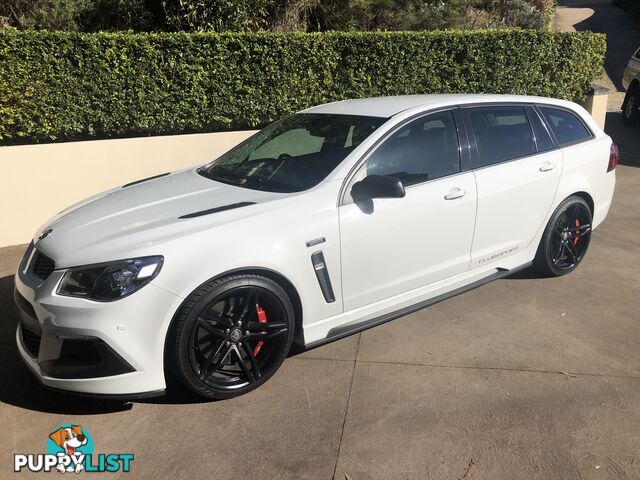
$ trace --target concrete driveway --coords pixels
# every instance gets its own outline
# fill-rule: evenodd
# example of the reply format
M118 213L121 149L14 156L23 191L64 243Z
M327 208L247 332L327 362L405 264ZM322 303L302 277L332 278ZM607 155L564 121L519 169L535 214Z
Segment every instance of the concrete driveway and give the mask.
M437 479L481 478L486 479L640 479L640 280L640 211L638 207L640 168L620 166L614 206L607 221L594 233L588 257L577 271L563 278L547 279L524 273L499 281L353 337L288 359L273 379L253 393L231 401L204 403L179 395L140 402L107 402L70 397L43 390L19 361L13 339L16 320L12 312L12 276L24 247L0 249L0 425L0 478L11 478L13 453L44 452L48 432L62 423L79 423L92 434L97 452L135 453L131 478L345 479Z

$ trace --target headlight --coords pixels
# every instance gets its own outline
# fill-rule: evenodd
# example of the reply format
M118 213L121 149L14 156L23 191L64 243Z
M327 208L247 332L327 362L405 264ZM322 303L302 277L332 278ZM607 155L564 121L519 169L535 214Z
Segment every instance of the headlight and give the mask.
M100 301L112 301L128 296L141 288L158 275L163 263L163 256L152 256L134 259L130 259L69 269L65 274L56 292L61 295L85 298Z

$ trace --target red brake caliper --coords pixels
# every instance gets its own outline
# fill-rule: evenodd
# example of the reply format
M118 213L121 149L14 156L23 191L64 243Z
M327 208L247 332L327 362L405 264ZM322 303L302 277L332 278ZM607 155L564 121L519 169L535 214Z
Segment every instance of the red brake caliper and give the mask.
M577 245L579 238L580 237L576 237L573 241L574 246ZM577 227L581 226L580 225L580 223L578 219L575 220L576 226Z
M265 311L257 304L256 305L256 309L258 321L260 323L267 323L267 316ZM253 354L255 358L259 353L264 343L264 341L260 340L254 348ZM263 333L267 333L265 332L260 332Z

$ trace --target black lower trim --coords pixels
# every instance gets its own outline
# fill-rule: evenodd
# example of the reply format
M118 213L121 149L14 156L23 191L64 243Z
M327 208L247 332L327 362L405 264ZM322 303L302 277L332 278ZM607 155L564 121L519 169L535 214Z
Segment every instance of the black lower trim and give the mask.
M384 315L358 323L336 327L330 330L326 338L306 345L304 349L309 350L379 325L422 309L463 293L467 292L498 279L505 277L527 268L533 263L530 262L526 264L509 270L501 269L495 273L481 279L448 292Z
M37 376L36 377L42 387L46 389L60 394L83 398L103 400L109 400L116 401L120 400L124 401L129 400L137 400L158 397L166 395L166 390L162 389L145 392L134 393L130 394L100 394L79 392L57 388L47 385Z

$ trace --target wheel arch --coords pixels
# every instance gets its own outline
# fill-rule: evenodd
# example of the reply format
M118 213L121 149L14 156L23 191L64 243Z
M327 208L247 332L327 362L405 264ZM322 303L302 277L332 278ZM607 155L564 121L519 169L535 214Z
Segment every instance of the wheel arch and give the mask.
M588 205L592 216L593 218L595 205L593 198L592 197L588 192L584 191L579 191L567 196L566 198L561 201L563 201L572 196L577 196L582 198Z
M294 310L295 333L294 338L294 342L302 336L303 313L302 302L297 289L291 281L284 275L274 270L263 267L245 267L228 271L215 277L215 279L231 274L254 274L266 277L274 281L284 289L292 303Z
M207 283L214 281L229 275L238 274L253 274L263 276L272 280L285 290L290 299L294 309L294 321L295 325L294 336L294 344L298 343L305 344L302 337L303 333L303 311L301 299L297 289L291 281L284 275L270 268L254 266L243 267L227 270L212 277L203 282L195 288L185 297L173 314L166 330L163 351L163 356L166 360L167 345L172 327L178 314L191 294Z

